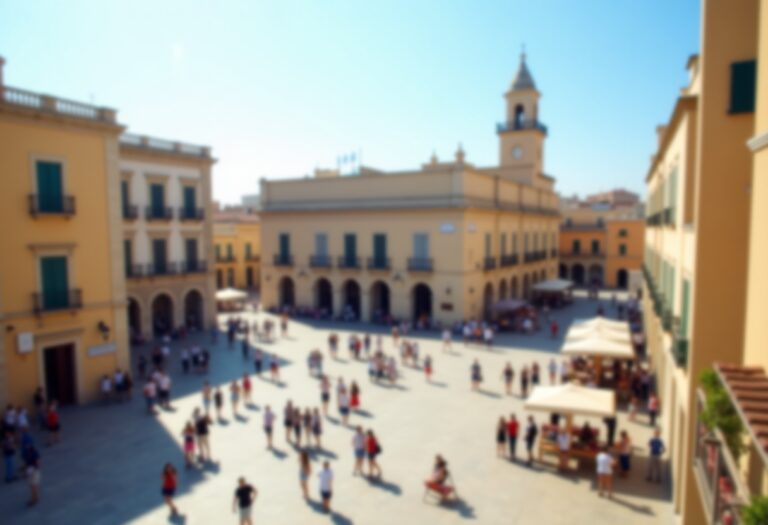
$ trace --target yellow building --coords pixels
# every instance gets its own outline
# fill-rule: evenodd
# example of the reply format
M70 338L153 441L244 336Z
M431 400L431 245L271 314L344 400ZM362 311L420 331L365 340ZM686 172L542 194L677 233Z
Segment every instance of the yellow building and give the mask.
M702 1L700 54L688 60L689 82L678 98L669 122L657 129L659 145L646 178L648 197L645 270L646 284L643 300L648 347L663 408L662 429L671 455L674 507L684 524L719 523L725 509L716 507L714 494L723 484L705 473L714 460L709 447L702 448L702 429L696 417L701 406L700 374L718 363L742 363L746 354L744 331L748 283L747 279L748 255L759 257L749 243L751 203L748 188L752 180L752 155L745 145L755 131L754 108L758 2L754 0L726 2ZM754 315L766 312L761 304ZM765 363L765 345L759 348ZM752 225L752 236L760 229ZM726 461L716 463L727 469Z
M0 59L0 171L3 175L3 190L0 194L0 221L4 228L0 240L0 356L0 403L28 404L35 389L41 385L49 397L63 404L87 402L96 395L99 376L129 366L125 284L122 265L118 138L124 128L116 122L115 111L2 85L2 59Z
M214 220L214 232L216 283L217 288L231 287L250 290L258 290L261 273L261 226L258 214L247 208L227 208L216 213Z
M355 176L341 176L333 170L317 171L315 178L261 182L262 249L265 257L261 284L262 304L266 307L300 306L316 309L330 315L345 315L366 320L397 319L450 321L487 316L493 303L501 298L529 296L533 283L557 276L558 207L553 178L543 172L543 148L547 130L538 117L539 94L523 58L506 100L506 120L497 127L500 151L498 166L481 168L468 163L460 147L453 161L439 162L435 156L418 170L387 173L364 167Z

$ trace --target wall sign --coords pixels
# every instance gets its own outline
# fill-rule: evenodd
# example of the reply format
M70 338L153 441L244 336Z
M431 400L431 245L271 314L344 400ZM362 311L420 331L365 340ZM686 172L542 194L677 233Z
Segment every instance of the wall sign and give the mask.
M34 338L33 333L29 332L22 332L17 335L17 347L19 353L28 353L33 351L34 347Z
M117 349L116 343L105 343L107 344L96 345L88 348L88 356L91 357L112 353L115 353Z
M457 230L456 229L455 225L452 223L444 223L440 225L440 232L443 233L453 233Z

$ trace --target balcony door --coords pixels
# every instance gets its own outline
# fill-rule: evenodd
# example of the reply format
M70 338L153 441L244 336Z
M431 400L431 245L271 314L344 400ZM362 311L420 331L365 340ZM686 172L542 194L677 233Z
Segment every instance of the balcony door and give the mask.
M45 348L43 352L44 358L44 368L46 392L50 400L55 400L61 405L76 404L75 350L74 344L66 344L57 346Z
M63 186L61 164L53 162L48 162L38 161L36 165L36 178L38 198L38 208L40 212L57 213L63 212Z
M49 256L40 258L40 266L42 290L42 304L44 309L49 309L66 308L68 305L68 295L69 291L67 258L64 256Z

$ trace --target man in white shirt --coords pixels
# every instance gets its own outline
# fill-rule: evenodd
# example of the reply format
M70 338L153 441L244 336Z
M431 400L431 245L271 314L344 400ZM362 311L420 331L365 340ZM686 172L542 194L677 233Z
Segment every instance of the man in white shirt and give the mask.
M569 457L569 452L571 444L571 437L565 427L559 429L557 437L557 441L559 452L559 465L558 470L563 472L567 470Z
M607 492L609 498L613 498L613 471L614 459L608 451L608 447L603 447L596 457L596 471L598 479L598 493L601 498L604 491Z
M331 471L328 460L323 463L323 468L319 474L319 488L323 506L324 512L331 512L330 503L332 495L333 472Z

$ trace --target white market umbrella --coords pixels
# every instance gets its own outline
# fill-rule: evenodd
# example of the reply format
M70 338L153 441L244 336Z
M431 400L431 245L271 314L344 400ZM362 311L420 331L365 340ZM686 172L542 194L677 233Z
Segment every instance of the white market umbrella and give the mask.
M571 341L594 338L602 339L622 343L631 343L631 337L628 328L621 330L614 330L613 328L585 326L573 325L569 329L565 336L566 341Z
M574 287L574 282L569 280L561 279L550 279L552 280L543 281L534 285L532 290L539 292L564 292Z
M607 319L599 316L588 320L577 322L572 325L572 328L607 330L611 330L621 332L627 332L629 328L627 323L623 321L618 321Z
M215 295L217 301L234 301L245 300L248 296L246 292L232 288L226 288L217 291Z
M623 342L597 337L590 337L583 339L574 339L566 340L561 349L562 354L571 355L602 357L616 359L633 359L635 355L633 348L629 341Z
M603 417L615 415L615 393L609 389L592 388L569 383L562 385L552 386L536 386L524 403L524 409L566 414Z

